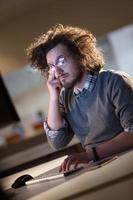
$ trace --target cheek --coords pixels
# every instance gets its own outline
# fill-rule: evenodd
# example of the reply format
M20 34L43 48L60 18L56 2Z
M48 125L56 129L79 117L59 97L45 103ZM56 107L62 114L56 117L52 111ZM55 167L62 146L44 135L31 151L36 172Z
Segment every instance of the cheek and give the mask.
M75 76L79 75L81 72L81 71L80 67L78 63L72 60L70 61L72 62L69 62L66 68L66 70L70 75Z
M79 66L75 66L72 71L72 74L76 76L80 74L81 72L81 70L77 67Z

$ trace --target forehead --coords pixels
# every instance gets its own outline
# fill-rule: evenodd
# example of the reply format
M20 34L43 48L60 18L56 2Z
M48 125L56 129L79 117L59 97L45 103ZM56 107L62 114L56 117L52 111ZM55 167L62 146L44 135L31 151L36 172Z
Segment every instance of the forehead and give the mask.
M54 61L61 55L65 55L69 52L68 51L66 46L62 44L59 44L57 45L48 52L46 56L47 61L50 62Z

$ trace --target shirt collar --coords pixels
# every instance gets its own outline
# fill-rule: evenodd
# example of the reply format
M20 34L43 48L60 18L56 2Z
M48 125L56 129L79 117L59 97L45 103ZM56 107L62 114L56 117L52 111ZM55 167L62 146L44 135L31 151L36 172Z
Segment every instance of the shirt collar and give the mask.
M98 72L94 72L93 74L88 74L88 75L85 81L84 85L82 89L80 88L74 88L73 92L76 96L77 95L83 91L85 89L90 91L91 93L95 85L98 74Z

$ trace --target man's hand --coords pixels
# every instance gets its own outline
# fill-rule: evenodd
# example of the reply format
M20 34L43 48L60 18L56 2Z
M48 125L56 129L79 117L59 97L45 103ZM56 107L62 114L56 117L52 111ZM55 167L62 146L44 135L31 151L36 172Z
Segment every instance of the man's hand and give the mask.
M49 70L49 76L47 82L47 86L49 91L50 97L48 112L48 117L47 121L50 128L54 130L57 130L63 126L64 122L64 120L61 115L59 107L59 99L60 91L62 87L60 82L55 75L55 71L53 67L52 69Z
M73 168L76 169L79 163L80 164L86 164L93 159L93 155L88 152L83 152L81 153L77 153L69 156L64 160L59 169L59 172L63 172L71 170L70 169L71 165L73 165Z
M59 79L58 80L55 76L55 72L54 68L53 68L49 70L49 76L47 82L47 86L49 91L50 97L52 100L57 100L59 97L60 91L62 87L60 82Z

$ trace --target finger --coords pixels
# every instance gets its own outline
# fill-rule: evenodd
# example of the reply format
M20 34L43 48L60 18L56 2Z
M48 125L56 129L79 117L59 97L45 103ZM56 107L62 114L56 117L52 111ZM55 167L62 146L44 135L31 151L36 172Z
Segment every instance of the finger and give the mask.
M61 165L59 169L59 172L61 172L65 171L64 168L65 170L68 158L66 158Z
M55 69L53 68L49 70L49 75L48 80L50 81L55 79Z
M50 80L47 82L53 85L54 84L60 84L60 81L57 79L52 79L54 80Z
M66 170L70 167L68 166L69 164L70 161L71 163L70 159L71 161L71 156L68 156L64 161L61 166L61 171L63 172L68 171Z
M77 160L74 165L74 169L77 169L79 162Z
M57 79L55 79L52 81L52 84L54 84L56 89L56 87L61 90L62 86L61 82Z
M59 168L59 173L63 172L62 171L62 165L60 165Z
M73 157L69 157L69 160L67 161L65 171L69 171L71 166L74 162L72 158Z
M55 89L57 89L61 90L62 87L61 87L60 83L56 83L52 84Z
M57 79L52 79L54 80L49 80L47 81L47 85L51 85L52 86L56 85L61 86L60 81Z

